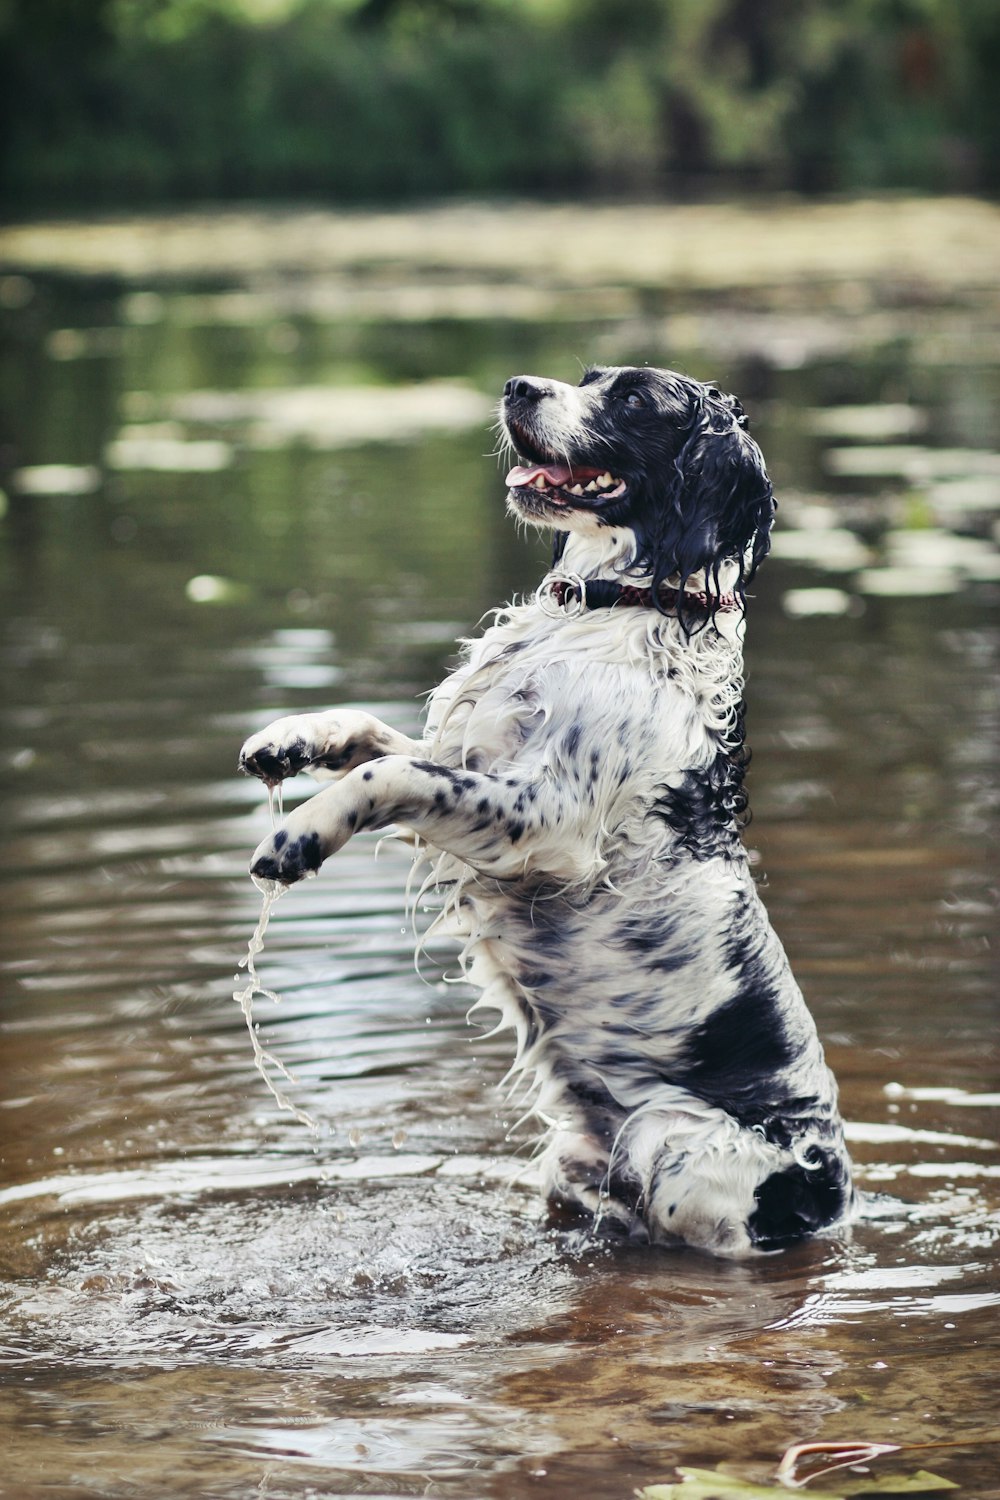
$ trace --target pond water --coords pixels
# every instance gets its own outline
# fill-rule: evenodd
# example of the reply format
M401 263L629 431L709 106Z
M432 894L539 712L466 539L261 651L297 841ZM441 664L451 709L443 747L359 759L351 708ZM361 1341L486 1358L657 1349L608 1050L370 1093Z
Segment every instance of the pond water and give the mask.
M857 289L834 307L772 292L739 302L590 286L577 296L385 265L295 279L85 279L9 268L0 286L8 335L0 361L6 504L1 526L4 827L0 1238L3 1320L0 1493L16 1496L441 1496L621 1500L689 1465L767 1481L788 1444L817 1440L966 1444L879 1460L867 1477L932 1470L978 1500L1000 1491L996 1380L1000 1294L1000 1082L994 932L999 682L995 520L1000 511L1000 308L981 296L909 303ZM412 730L424 694L484 610L538 579L545 549L509 526L490 431L491 405L507 376L528 369L571 378L584 362L646 359L721 380L745 398L783 501L780 539L754 590L749 640L752 844L767 899L837 1070L862 1187L879 1197L851 1235L744 1264L597 1243L547 1214L519 1178L532 1138L497 1091L511 1047L465 1023L471 995L436 954L415 968L404 904L406 853L364 835L275 908L259 970L282 1003L257 1000L262 1040L296 1075L287 1091L320 1125L313 1136L263 1089L233 987L260 904L245 867L269 822L265 795L233 769L242 738L279 712L353 702Z

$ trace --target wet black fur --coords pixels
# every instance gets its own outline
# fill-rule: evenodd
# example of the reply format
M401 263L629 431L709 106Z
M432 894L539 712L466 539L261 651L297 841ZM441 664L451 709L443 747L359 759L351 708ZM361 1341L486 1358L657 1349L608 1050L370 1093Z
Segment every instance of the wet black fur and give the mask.
M745 708L740 704L731 745L720 749L715 761L704 770L688 771L680 787L663 787L653 812L662 818L677 836L677 849L699 860L732 853L739 845L741 832L750 822L749 799L744 783L751 756L745 741Z
M638 545L633 572L651 575L654 592L675 573L683 583L703 568L718 597L718 571L722 562L733 558L741 563L736 592L740 596L769 549L769 535L776 507L772 488L759 447L747 432L748 421L738 400L715 387L667 370L627 367L610 371L592 367L584 376L579 386L606 385L602 401L588 421L588 437L574 444L573 464L606 469L629 483L622 498L593 508L603 526L631 528ZM532 414L546 387L526 376L508 382L503 413L518 452L529 462L551 462L562 457L539 445L533 430ZM564 532L555 541L554 560L560 559L566 540ZM637 396L643 405L629 403Z
M842 1157L813 1147L809 1166L797 1165L769 1177L755 1192L756 1207L747 1224L756 1246L763 1251L775 1250L820 1230L840 1216L849 1193L848 1175Z

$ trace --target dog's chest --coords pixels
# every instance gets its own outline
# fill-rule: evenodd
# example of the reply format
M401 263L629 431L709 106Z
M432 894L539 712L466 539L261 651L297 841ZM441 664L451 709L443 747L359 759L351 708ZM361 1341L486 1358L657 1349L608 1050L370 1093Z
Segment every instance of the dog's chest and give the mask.
M531 699L535 696L530 676L514 659L520 652L512 651L503 631L494 626L477 640L466 643L465 658L430 695L425 738L433 754L445 764L472 770L488 770L515 758L525 739L526 729L532 715Z
M655 681L623 629L556 626L541 610L522 606L472 644L466 661L432 694L428 716L428 739L434 754L449 765L502 773L505 767L543 765L554 772L575 775L583 765L596 780L612 772L620 776L622 755L636 764L651 758L662 704Z

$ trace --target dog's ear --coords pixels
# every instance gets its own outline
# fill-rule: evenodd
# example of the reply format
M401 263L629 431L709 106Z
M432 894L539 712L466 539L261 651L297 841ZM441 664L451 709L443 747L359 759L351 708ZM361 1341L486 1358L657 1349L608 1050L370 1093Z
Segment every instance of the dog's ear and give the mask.
M739 569L735 589L740 594L769 550L769 537L776 507L773 492L760 449L745 429L746 417L733 397L700 404L688 437L673 466L668 501L660 513L661 528L657 549L657 583L677 572L683 582L704 568L710 593L721 594L720 571L724 563L735 562Z

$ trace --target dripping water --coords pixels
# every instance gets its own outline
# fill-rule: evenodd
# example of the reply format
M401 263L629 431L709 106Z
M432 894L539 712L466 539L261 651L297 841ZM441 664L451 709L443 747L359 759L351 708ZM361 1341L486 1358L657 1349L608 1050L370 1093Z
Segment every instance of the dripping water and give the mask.
M249 941L247 954L238 967L246 969L247 985L234 991L233 998L241 1006L252 1045L255 1065L270 1093L280 1109L290 1112L295 1119L317 1135L319 1130L317 1121L292 1101L272 1076L273 1071L294 1087L298 1081L281 1060L263 1046L259 1034L259 1024L255 1021L253 1007L254 996L260 995L276 1003L280 1003L280 995L262 984L256 966L257 959L262 951L272 909L287 887L278 882L251 876L262 895L262 908L256 927ZM273 815L274 807L273 788L269 788L269 801Z
M283 817L283 783L267 784L268 804L272 833L276 828L278 823Z

